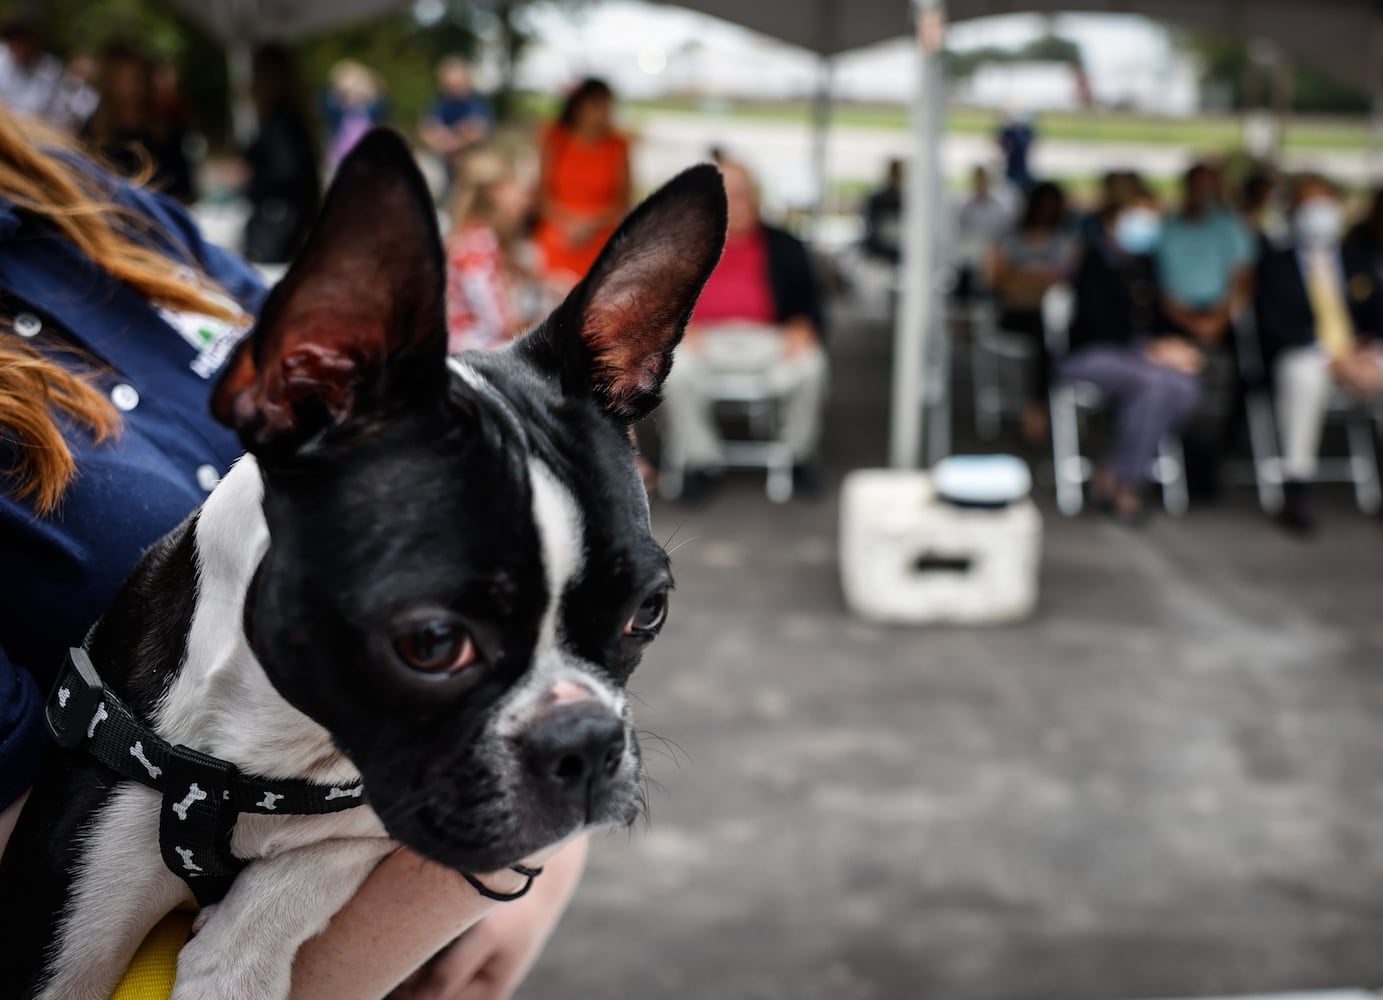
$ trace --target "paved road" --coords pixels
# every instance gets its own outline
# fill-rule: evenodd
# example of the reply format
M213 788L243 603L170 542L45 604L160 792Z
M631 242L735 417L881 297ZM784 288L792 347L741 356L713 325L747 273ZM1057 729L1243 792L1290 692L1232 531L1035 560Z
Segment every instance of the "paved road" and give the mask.
M1211 996L1383 985L1383 526L1354 512L1344 492L1329 495L1327 531L1313 546L1287 540L1258 517L1246 492L1177 522L1160 517L1138 532L1048 513L1042 607L1034 622L992 631L882 629L843 615L835 575L835 499L774 508L747 474L702 512L657 505L656 530L674 544L678 586L671 625L634 680L643 724L672 742L671 758L648 739L655 808L648 828L599 838L581 895L523 995L531 1000L1009 1000ZM831 473L883 460L887 396L886 333L858 328L838 333L827 448Z

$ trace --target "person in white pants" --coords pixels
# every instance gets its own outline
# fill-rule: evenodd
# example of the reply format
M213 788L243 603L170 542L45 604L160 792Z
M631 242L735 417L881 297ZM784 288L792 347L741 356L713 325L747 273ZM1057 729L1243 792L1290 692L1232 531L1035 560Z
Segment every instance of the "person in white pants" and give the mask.
M753 179L741 164L722 161L728 204L727 240L724 256L706 284L664 386L664 400L657 419L665 446L677 449L686 466L681 497L689 503L704 499L712 490L724 461L723 444L712 411L713 390L728 377L754 374L767 380L780 398L780 439L793 455L797 486L808 494L819 486L811 463L817 450L828 375L827 359L821 344L822 318L819 297L805 246L795 238L762 222Z
M1317 472L1320 438L1330 405L1341 393L1361 401L1377 400L1383 387L1383 357L1376 339L1383 326L1383 297L1379 291L1380 278L1371 255L1341 245L1343 213L1335 187L1319 176L1300 178L1292 194L1292 245L1265 255L1260 265L1255 296L1260 337L1272 363L1284 480L1283 524L1295 533L1307 534L1316 526L1307 491Z

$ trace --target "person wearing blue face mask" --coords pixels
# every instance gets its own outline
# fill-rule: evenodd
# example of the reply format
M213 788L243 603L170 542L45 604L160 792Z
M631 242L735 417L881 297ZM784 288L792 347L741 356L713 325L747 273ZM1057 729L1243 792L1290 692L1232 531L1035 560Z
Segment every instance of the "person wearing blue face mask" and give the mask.
M1109 452L1098 466L1092 484L1093 499L1126 522L1138 518L1143 510L1143 499L1160 439L1187 422L1199 399L1198 375L1205 362L1200 350L1186 338L1166 332L1172 328L1160 305L1162 300L1154 257L1161 233L1161 216L1154 198L1141 181L1105 208L1101 221L1088 240L1075 281L1076 309L1070 331L1069 352L1057 365L1059 378L1088 382L1096 386L1117 412L1117 429Z

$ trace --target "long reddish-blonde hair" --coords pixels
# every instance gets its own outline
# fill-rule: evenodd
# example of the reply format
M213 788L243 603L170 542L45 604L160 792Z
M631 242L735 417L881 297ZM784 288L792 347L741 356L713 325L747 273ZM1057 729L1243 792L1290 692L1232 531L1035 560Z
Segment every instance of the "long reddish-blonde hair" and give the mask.
M188 269L193 261L175 262L150 244L151 223L112 203L110 189L99 177L81 167L71 140L38 123L16 115L0 104L0 191L21 213L44 222L111 277L128 285L152 302L174 309L233 319L238 315L234 306L199 271ZM0 472L0 489L31 502L39 515L53 514L78 470L58 419L64 418L98 442L109 439L121 428L118 410L82 375L74 374L10 334L0 333L0 441L14 449L17 458Z

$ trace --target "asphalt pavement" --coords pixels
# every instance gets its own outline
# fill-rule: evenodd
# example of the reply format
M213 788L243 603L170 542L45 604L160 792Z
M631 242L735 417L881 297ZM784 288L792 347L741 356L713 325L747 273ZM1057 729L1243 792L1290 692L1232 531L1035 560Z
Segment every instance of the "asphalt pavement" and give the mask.
M845 319L832 342L833 388L825 450L830 492L817 502L768 503L755 473L739 474L703 509L656 503L655 529L674 551L677 586L670 623L633 680L654 791L648 825L597 837L582 891L521 996L535 1000L788 1000L1018 1000L1119 1000L1380 986L1383 966L1383 523L1357 513L1344 489L1323 495L1323 531L1313 543L1289 539L1264 520L1247 488L1176 521L1160 515L1138 530L1055 514L1048 490L1038 489L1046 526L1041 608L1030 623L998 629L883 628L855 622L843 610L836 574L838 476L885 459L889 360L887 331Z

